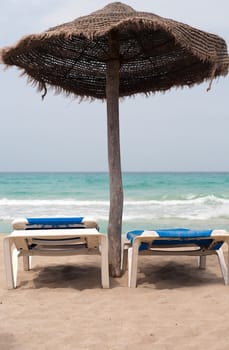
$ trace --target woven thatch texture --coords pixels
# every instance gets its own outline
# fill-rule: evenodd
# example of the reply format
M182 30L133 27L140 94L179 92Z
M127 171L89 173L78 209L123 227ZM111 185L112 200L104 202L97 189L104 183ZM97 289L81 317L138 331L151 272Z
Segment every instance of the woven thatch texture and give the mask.
M106 62L111 59L119 59L121 64L120 73L120 86L119 93L121 97L142 92L147 93L167 90L174 86L191 86L195 83L200 83L205 79L211 79L228 73L229 60L225 41L218 36L201 31L184 24L149 13L135 11L130 7L121 3L112 3L101 10L94 12L88 16L81 17L73 21L50 29L40 34L30 35L23 38L14 46L2 50L2 60L7 65L15 65L22 69L34 82L38 83L39 89L46 89L47 84L53 86L58 91L63 91L83 97L106 98L105 88L106 82ZM108 50L108 36L110 31L117 31L120 43L120 52L119 57L110 57Z

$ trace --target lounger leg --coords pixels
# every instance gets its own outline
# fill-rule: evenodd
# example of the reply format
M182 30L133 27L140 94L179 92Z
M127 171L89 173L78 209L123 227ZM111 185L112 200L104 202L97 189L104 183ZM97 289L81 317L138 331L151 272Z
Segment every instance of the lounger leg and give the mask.
M200 269L205 269L206 267L206 256L199 256L198 259L198 264Z
M130 244L125 242L123 242L122 247L122 254L121 265L121 269L123 273L127 270L128 258L128 249L130 246Z
M129 289L131 287L130 285L132 270L131 272L132 268L132 252L133 248L131 247L129 248L128 249L128 285Z
M109 271L108 254L108 242L106 238L107 237L101 237L101 279L102 287L105 288L109 288Z
M225 262L224 256L222 248L221 248L216 251L218 258L222 274L224 279L225 285L229 284L228 283L228 270L227 266Z
M121 264L121 271L124 272L126 271L127 263L127 255L128 257L127 249L124 249L124 245L122 249Z
M6 276L7 288L10 289L16 288L17 282L18 259L18 252L16 248L12 246L12 243L10 239L6 238L4 240L4 256L5 266Z
M228 247L227 254L227 280L229 284L229 242L227 242L227 249Z
M137 243L133 243L133 247L128 249L128 286L131 288L136 288L137 284L137 274L138 256L139 244Z
M31 268L31 256L23 256L23 263L24 271L29 271Z

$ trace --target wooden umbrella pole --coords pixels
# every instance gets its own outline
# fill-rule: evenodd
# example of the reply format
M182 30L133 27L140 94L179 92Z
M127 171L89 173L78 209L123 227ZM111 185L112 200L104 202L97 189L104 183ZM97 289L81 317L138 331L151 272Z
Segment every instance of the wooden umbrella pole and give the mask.
M107 62L106 83L107 115L108 148L109 171L110 181L110 206L108 230L109 246L109 254L110 274L114 277L119 277L121 274L121 236L122 224L123 202L123 196L122 175L121 170L120 147L119 122L119 72L120 68L119 51L119 38L117 32L111 32L109 35L109 57Z

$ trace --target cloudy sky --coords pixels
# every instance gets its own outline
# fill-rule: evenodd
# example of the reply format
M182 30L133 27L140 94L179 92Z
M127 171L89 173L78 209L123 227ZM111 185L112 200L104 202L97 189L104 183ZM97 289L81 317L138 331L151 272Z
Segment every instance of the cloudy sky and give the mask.
M229 76L214 81L210 92L206 92L208 84L204 83L194 88L174 89L164 94L157 94L147 98L141 95L134 98L128 98L120 102L120 116L122 163L122 171L229 171ZM79 102L66 97L53 95L52 90L47 94L45 100L41 101L41 94L27 84L26 78L19 78L20 72L15 68L5 69L0 65L0 97L1 101L0 118L1 122L0 141L0 172L5 171L107 171L106 104L101 102ZM59 24L90 13L105 6L109 1L97 0L76 1L72 0L8 0L1 3L0 22L0 47L12 45L25 34L37 33ZM229 25L228 20L229 6L228 0L211 1L205 0L188 2L180 0L141 1L127 0L124 2L137 10L152 12L162 16L175 19L199 28L223 36L229 47Z

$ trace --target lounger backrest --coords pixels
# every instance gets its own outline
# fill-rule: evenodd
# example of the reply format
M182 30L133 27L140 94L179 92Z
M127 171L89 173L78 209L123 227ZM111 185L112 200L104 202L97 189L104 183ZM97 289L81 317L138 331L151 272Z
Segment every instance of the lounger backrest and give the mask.
M88 217L59 217L43 218L23 218L15 219L12 224L14 230L31 230L68 229L81 229L94 228L98 230L98 224L95 219ZM90 236L86 235L85 237L80 237L74 237L68 240L61 238L56 238L46 237L45 239L26 237L28 238L17 237L15 240L15 244L18 250L27 250L31 249L35 246L59 246L63 244L66 246L69 245L74 245L78 244L86 247L90 249L99 248L99 239L97 235Z

